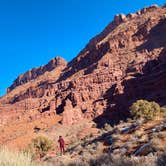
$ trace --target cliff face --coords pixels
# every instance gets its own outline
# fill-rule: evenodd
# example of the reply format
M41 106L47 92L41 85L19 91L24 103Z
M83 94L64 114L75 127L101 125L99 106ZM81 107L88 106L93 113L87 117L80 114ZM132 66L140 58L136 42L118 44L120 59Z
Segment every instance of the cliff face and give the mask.
M31 71L19 76L11 87L9 87L8 93L0 101L1 104L9 104L8 108L13 105L20 110L35 110L41 113L49 111L54 112L58 114L62 114L62 124L72 124L84 118L89 119L95 119L96 121L103 122L107 119L114 121L124 118L129 114L128 109L131 103L138 99L142 98L150 100L157 100L161 105L165 104L166 95L164 86L166 82L165 72L166 62L165 58L166 42L166 7L151 6L151 7L142 9L135 14L121 15L116 15L113 21L98 35L91 40L83 50L79 53L77 57L67 64L62 60L55 59L45 66L37 69L32 69ZM57 68L59 63L62 68ZM47 75L47 78L43 77Z
M56 68L56 67L61 66L65 66L67 63L64 59L60 57L57 57L55 58L48 62L49 63L45 65L38 68L33 68L32 70L28 71L25 73L20 75L7 90L7 94L8 93L14 89L18 86L22 85L34 79L35 79L41 75L42 75L46 72L49 72Z

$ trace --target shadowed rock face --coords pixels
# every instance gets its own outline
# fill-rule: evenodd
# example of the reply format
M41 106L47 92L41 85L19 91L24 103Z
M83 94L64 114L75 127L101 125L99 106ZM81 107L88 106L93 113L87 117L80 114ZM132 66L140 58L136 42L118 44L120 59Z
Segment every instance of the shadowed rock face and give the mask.
M98 122L103 123L107 120L114 122L123 119L129 115L128 109L132 102L142 98L144 99L157 101L164 106L166 97L165 95L166 90L164 86L166 82L165 78L165 62L166 38L165 34L166 30L166 10L165 6L162 7L153 6L143 9L135 14L122 15L116 15L113 21L98 35L91 40L83 50L79 53L77 57L67 64L62 58L56 58L49 62L46 66L34 69L20 76L15 80L13 85L9 88L8 93L0 99L0 103L7 104L10 106L19 106L19 109L26 110L36 109L42 113L48 111L55 112L58 114L62 114L63 118L62 123L67 124L71 124L77 122L83 118L90 119L94 119ZM38 77L47 73L48 78L44 79ZM63 66L59 70L57 66Z

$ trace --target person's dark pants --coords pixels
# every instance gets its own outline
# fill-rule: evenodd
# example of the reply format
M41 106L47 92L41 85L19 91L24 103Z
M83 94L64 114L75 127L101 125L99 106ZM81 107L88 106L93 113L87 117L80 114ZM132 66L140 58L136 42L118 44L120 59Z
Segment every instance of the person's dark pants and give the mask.
M60 149L61 155L65 153L65 151L64 146L60 146Z

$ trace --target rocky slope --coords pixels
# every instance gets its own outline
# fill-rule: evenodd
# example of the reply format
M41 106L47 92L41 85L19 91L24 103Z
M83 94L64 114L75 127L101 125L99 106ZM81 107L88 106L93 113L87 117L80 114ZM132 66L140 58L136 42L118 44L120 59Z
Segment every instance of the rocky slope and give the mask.
M42 159L43 162L42 165L48 165L52 166L56 164L57 165L74 165L85 165L89 166L96 165L102 165L115 166L120 165L129 166L127 165L136 166L150 166L148 165L158 166L162 164L158 164L160 158L162 160L162 155L165 156L166 142L165 136L166 132L166 125L165 117L154 120L148 121L143 120L138 121L132 120L125 122L121 121L119 124L112 127L108 124L102 129L96 129L91 123L91 127L86 129L89 132L81 138L79 137L75 138L73 133L72 141L67 148L65 155L61 156L58 155L58 151L56 156L53 154L49 154ZM79 125L80 133L85 133L85 129L81 131L81 122ZM74 129L76 129L71 131L79 131L73 124ZM163 160L163 165L165 165L165 160ZM123 162L125 158L126 162ZM97 130L97 132L93 131ZM111 159L115 158L115 160Z
M166 73L165 69L166 65L165 55L166 51L166 6L159 7L154 5L143 9L134 14L122 15L116 15L113 21L98 35L91 40L83 50L79 53L77 57L67 64L62 58L56 58L51 61L45 66L33 69L18 77L8 89L8 93L0 99L0 109L1 119L1 125L4 125L19 118L22 119L22 114L33 112L29 117L31 121L42 116L53 116L55 113L61 116L61 123L65 125L69 125L84 119L93 119L103 125L107 121L116 122L127 117L129 113L128 109L131 103L141 98L150 100L154 100L164 105L166 100L165 77ZM8 111L12 114L7 114L6 118L4 123L4 111Z

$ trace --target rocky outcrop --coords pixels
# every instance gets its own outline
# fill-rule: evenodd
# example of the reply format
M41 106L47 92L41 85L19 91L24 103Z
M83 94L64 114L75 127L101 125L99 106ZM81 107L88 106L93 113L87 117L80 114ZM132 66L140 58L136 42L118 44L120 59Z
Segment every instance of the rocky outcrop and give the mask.
M70 100L68 99L67 99L65 104L63 113L62 118L62 124L65 125L70 125L79 121L83 119L82 116L81 112L79 108L74 108Z
M63 65L61 66L66 66L67 62L62 58L61 57L57 57L55 58L48 62L49 63L45 65L38 68L33 68L32 70L28 71L25 73L20 75L13 83L8 89L7 87L7 93L8 93L12 90L16 88L16 87L24 84L30 81L31 80L32 80L45 73L46 72L47 72L51 71L57 67Z

